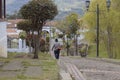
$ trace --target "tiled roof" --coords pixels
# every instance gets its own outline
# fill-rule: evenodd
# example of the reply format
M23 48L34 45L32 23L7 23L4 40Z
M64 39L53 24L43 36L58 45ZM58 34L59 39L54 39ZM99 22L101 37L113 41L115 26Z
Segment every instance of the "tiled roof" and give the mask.
M19 22L23 20L24 19L16 19L14 20L8 20L7 23L8 21L7 28L7 36L11 38L19 38L19 35L16 29L16 26L15 25Z
M16 19L12 20L9 20L6 22L16 24L21 21L23 21L23 19Z
M15 25L19 22L24 20L22 19L15 19L13 20L9 20L7 21L8 25L7 23L7 28L12 28L17 27Z
M13 35L7 35L8 37L13 38L19 38L19 35L15 34L11 34Z
M14 25L21 21L23 21L23 19L17 19L13 20L8 20L7 23L8 21L7 28L12 28L16 26ZM46 22L45 26L55 26L57 23L57 21L48 21L50 22Z
M16 33L18 32L14 29L7 29L7 33Z

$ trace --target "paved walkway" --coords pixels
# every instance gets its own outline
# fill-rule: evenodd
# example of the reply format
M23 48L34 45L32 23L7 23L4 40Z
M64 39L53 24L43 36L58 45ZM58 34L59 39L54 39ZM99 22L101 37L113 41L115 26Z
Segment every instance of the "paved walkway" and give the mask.
M3 66L2 70L5 70L14 71L17 70L15 71L19 70L23 70L23 67L21 61L17 60L15 60L17 61L13 60L7 64Z
M41 68L42 67L34 66L30 66L32 67L28 67L24 73L26 77L27 76L28 77L39 78L39 77L43 72Z
M120 65L118 64L117 63L120 63L120 62L115 63L117 62L114 62L114 61L107 59L103 59L105 60L101 59L103 60L99 59L81 58L80 57L78 58L61 57L60 61L58 62L62 64L60 65L64 65L63 62L65 63L69 63L75 65L79 70L82 74L86 80L120 80L120 75L119 77L120 73ZM63 66L59 66L66 71L67 69Z
M39 80L41 74L42 75L43 74L42 69L40 65L41 61L40 63L40 60L33 60L27 59L29 60L23 59L14 59L12 60L8 63L3 64L3 61L1 64L2 66L0 68L0 80L18 80L19 79L24 80L20 78L26 78L24 77L31 78L33 80ZM26 80L28 79L23 79Z

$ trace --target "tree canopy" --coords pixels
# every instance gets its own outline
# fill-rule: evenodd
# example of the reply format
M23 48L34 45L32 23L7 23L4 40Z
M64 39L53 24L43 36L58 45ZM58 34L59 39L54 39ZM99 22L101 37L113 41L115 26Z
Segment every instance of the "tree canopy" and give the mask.
M31 21L27 20L24 20L18 23L17 24L17 28L21 30L23 30L27 32L31 32L30 31L32 28L33 27Z
M34 36L34 40L32 41L34 41L35 49L34 54L34 58L38 58L39 47L40 45L39 41L41 37L42 29L42 28L46 22L46 21L54 19L54 18L58 13L57 7L53 1L51 0L32 0L30 1L26 4L21 7L20 12L23 18L28 20L31 21L31 22L32 27L29 29L34 31L32 32L36 31L38 33L36 34L38 35Z
M65 34L70 35L68 36L72 35L75 35L78 29L80 29L81 24L82 24L79 19L79 15L75 13L72 13L68 15L65 17L66 18L58 22L57 27L57 28Z
M20 12L22 16L24 19L28 19L32 21L32 25L33 23L35 28L36 26L36 29L41 29L41 28L45 23L47 20L51 20L57 15L58 11L57 12L57 7L53 2L52 0L34 0L30 1L27 5L26 3L20 10Z

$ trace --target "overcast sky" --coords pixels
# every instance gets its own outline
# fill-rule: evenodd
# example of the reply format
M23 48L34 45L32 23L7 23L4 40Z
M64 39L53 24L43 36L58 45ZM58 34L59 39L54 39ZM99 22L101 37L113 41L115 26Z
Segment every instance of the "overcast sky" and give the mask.
M14 3L15 0L6 0L6 4L10 4Z
M83 3L84 5L85 0L54 0L57 5L59 11L71 11L74 7L74 9L78 9L83 8ZM11 4L11 6L14 2L15 1L17 0L6 0L6 4Z

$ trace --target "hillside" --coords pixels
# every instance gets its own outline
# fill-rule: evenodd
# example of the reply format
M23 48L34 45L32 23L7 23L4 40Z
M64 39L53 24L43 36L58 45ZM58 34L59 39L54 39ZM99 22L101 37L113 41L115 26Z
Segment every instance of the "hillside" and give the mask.
M57 5L59 12L59 13L56 17L56 19L62 19L68 14L72 12L75 12L79 14L79 15L83 15L84 13L84 4L85 0L54 0L56 5ZM19 11L20 8L29 1L31 0L11 0L11 3L10 0L6 0L7 2L7 12L6 10L7 14L12 14L17 11Z
M14 1L10 3L10 1L10 0L6 0L7 6L6 5L6 10L7 14L12 14L17 11L19 11L20 8L30 0L11 0L12 1ZM7 1L8 1L8 2L7 3Z

